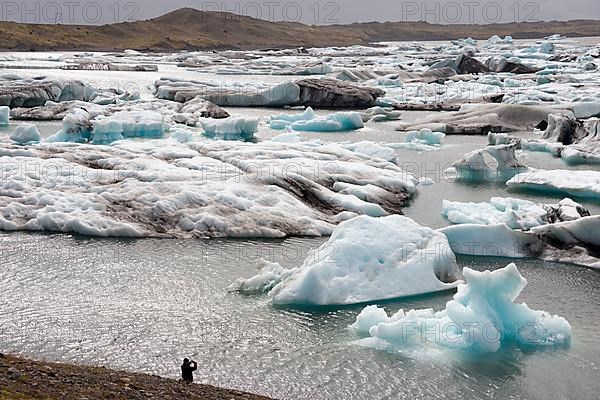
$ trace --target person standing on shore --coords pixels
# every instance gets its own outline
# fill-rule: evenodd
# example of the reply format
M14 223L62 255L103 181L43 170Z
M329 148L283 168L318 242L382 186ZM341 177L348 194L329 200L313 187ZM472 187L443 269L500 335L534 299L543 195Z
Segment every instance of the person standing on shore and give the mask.
M193 372L197 370L197 364L194 360L190 361L188 358L184 358L183 363L181 366L182 378L182 380L188 383L193 383Z

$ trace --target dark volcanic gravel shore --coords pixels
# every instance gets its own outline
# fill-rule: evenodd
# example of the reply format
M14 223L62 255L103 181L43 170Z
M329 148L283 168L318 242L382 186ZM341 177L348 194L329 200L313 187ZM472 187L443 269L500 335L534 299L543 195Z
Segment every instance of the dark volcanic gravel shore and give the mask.
M0 400L58 399L62 400L105 399L153 399L168 400L194 399L211 400L224 399L270 400L266 397L200 384L188 384L175 380L150 375L110 370L102 367L94 367L34 361L13 356L0 354Z

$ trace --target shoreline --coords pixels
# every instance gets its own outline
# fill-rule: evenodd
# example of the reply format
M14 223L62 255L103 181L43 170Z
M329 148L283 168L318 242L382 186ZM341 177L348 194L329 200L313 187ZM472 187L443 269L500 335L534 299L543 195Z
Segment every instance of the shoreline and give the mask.
M0 400L67 399L133 399L144 399L177 400L181 399L224 400L272 400L268 397L262 396L231 389L227 389L203 384L189 384L173 379L141 373L133 373L98 367L33 360L14 355L0 353Z

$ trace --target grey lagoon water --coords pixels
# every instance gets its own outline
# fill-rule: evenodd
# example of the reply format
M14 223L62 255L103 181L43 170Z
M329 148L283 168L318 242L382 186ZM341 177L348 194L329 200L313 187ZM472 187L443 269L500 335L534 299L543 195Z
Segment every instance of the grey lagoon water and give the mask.
M321 245L327 238L291 238L283 240L102 239L66 234L0 233L0 350L55 361L82 363L178 378L181 358L191 356L199 362L197 381L288 399L396 399L400 398L539 399L594 399L600 391L600 274L596 271L571 265L531 260L516 260L520 272L530 282L519 299L531 307L566 317L574 329L571 345L567 347L530 349L513 346L492 354L431 351L408 353L379 351L356 346L356 335L348 329L363 306L299 310L272 306L266 295L248 296L228 292L227 287L238 278L252 276L260 259L276 261L289 268L300 265L309 251ZM462 184L447 178L443 172L451 162L488 143L484 136L447 136L442 150L425 153L398 149L400 164L417 176L433 178L435 185L421 187L418 195L405 210L405 214L423 225L435 228L450 225L440 213L442 200L487 202L493 196L511 196L554 204L563 197L537 193L508 193L505 186L491 183ZM148 86L164 74L191 79L241 79L186 71L171 64L159 65L159 72L118 72L5 69L5 73L27 75L54 74L92 80L106 87L133 85L139 87L143 96L151 96ZM400 142L403 134L394 130L394 122L368 124L366 128L350 133L302 133L303 138L355 142L366 140L393 143ZM380 303L390 310L420 308L443 309L452 292ZM459 257L459 266L479 270L505 267L511 260L495 258ZM548 154L527 152L520 155L525 164L545 169L564 168L562 161ZM282 110L251 108L227 108L232 115L266 117ZM60 129L60 122L37 122L41 135L48 136ZM577 199L594 214L600 213L600 203L589 199ZM279 133L261 124L258 140L269 139ZM246 76L246 80L281 82L290 78ZM17 124L0 129L0 138L6 138ZM403 113L403 120L410 120L424 113ZM521 132L522 137L534 137L533 132ZM599 168L578 165L575 169ZM38 56L42 61L49 53Z

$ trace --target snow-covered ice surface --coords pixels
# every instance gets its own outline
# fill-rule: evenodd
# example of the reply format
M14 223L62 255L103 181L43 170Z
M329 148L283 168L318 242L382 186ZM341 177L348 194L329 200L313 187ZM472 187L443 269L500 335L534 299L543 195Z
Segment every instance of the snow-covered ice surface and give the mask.
M568 198L562 200L557 204L538 204L531 201L513 198L504 198L494 197L487 203L475 203L453 202L445 200L442 204L442 213L452 224L470 224L491 225L504 224L513 229L529 230L534 227L560 221L569 221L591 215L584 207Z
M511 264L501 270L478 272L465 267L463 271L466 283L458 287L458 292L442 311L436 312L432 309L400 311L390 316L382 309L375 306L369 306L360 313L351 328L360 334L370 336L358 342L361 346L396 349L402 351L421 351L429 347L487 353L498 351L501 347L515 343L522 346L554 346L569 345L573 329L565 318L542 311L531 310L525 303L518 304L514 303L521 292L527 285L527 280L521 276L515 264Z
M417 179L390 162L350 150L336 144L264 142L260 144L218 141L180 144L176 141L120 142L109 147L80 144L43 144L25 149L3 146L0 150L2 164L6 166L0 186L2 191L0 225L3 230L41 230L78 233L95 236L230 237L280 237L292 235L320 236L329 234L337 223L360 214L379 216L400 212L401 208L416 192Z
M280 265L269 263L263 265L256 276L238 281L232 288L244 292L268 292L274 304L298 306L324 306L357 304L450 290L457 286L458 272L455 256L451 251L444 235L429 228L421 226L410 219L402 216L391 216L380 218L361 216L342 223L334 231L328 241L308 256L302 265L292 270L284 270Z
M571 196L578 197L584 197L600 198L600 171L588 170L575 171L567 170L537 170L516 175L506 183L510 189L526 189L559 193L564 193Z

